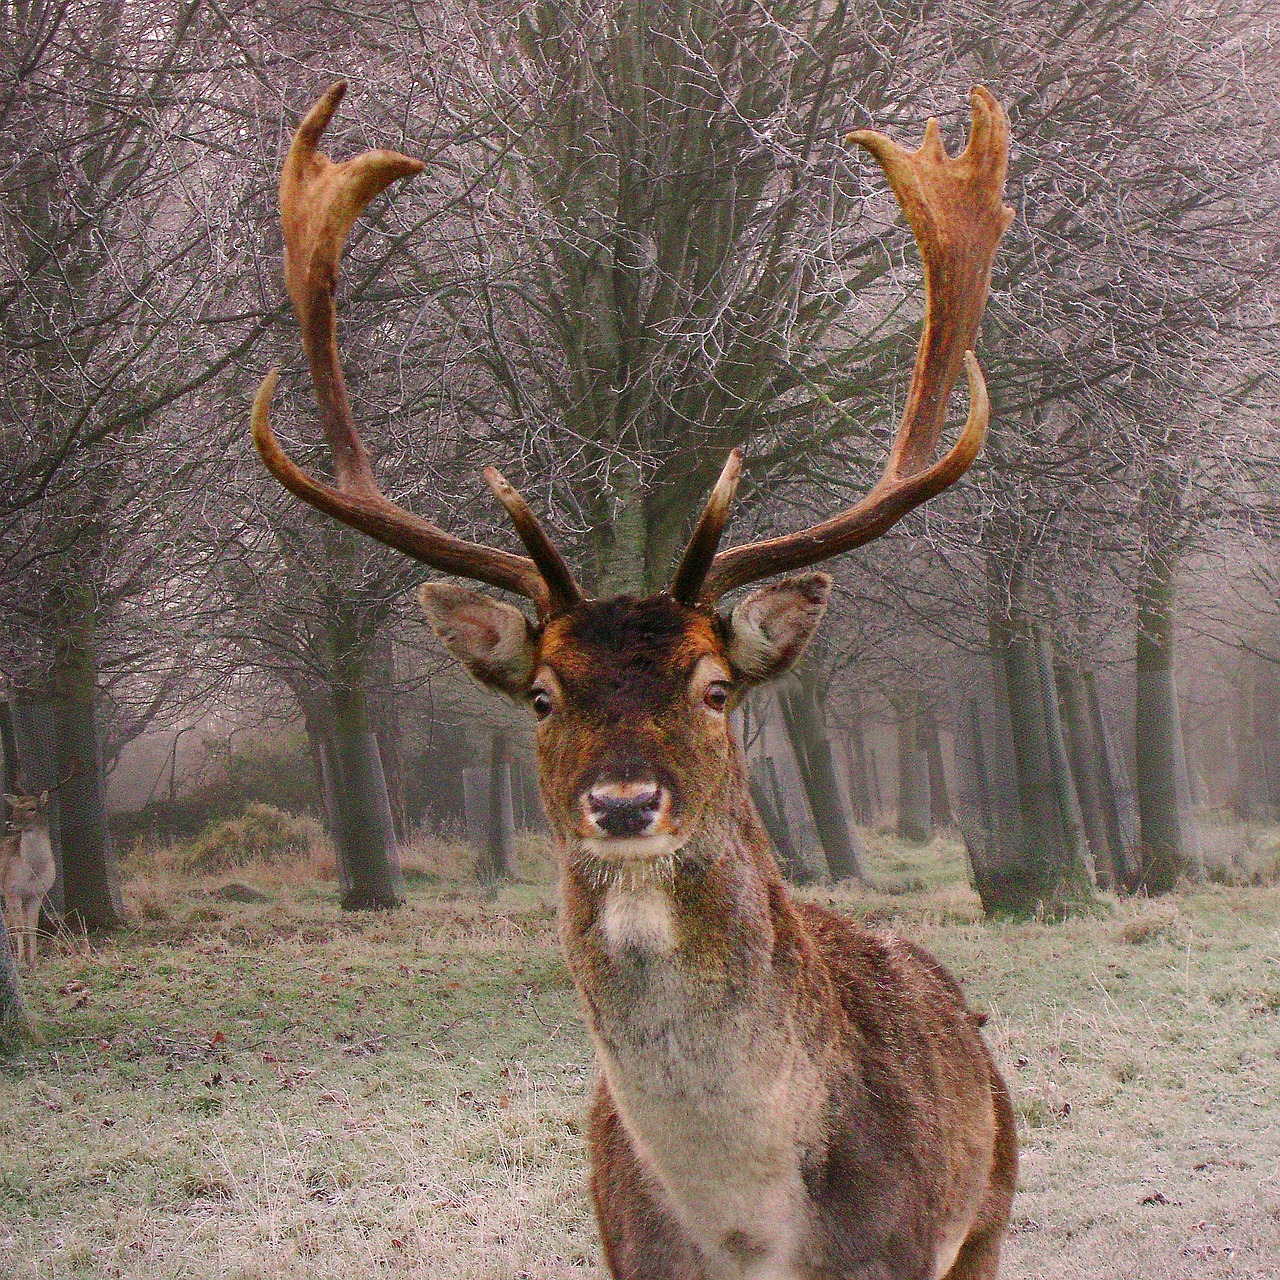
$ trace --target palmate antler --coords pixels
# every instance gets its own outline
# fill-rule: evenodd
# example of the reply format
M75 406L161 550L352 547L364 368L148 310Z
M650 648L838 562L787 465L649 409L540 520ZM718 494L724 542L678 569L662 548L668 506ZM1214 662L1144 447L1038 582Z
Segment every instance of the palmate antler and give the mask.
M985 305L996 249L1014 214L1001 200L1008 159L1008 124L999 103L983 86L971 90L972 126L968 147L955 159L947 156L936 119L929 119L921 149L909 153L880 133L860 130L847 138L867 148L879 161L911 226L923 259L925 291L924 323L906 405L883 476L857 505L802 531L733 548L715 555L741 465L736 449L727 462L673 581L672 595L688 604L712 602L737 586L813 564L878 538L909 511L957 481L975 460L985 438L990 410L984 380L972 349ZM959 439L942 458L931 462L942 433L949 394L963 365L968 377L971 408Z
M372 151L337 165L315 149L346 91L346 82L337 82L316 102L297 130L280 179L280 201L285 243L285 279L301 331L325 435L334 462L335 484L329 486L306 473L288 457L272 431L267 412L279 371L269 372L255 396L252 413L253 436L263 462L284 487L313 506L436 569L511 590L532 600L544 617L573 607L582 597L570 571L519 493L493 468L485 469L486 480L513 520L532 559L460 539L390 501L378 489L351 410L337 348L335 296L340 255L351 228L368 203L396 179L417 174L425 167L420 161L386 150Z
M1006 117L995 98L980 85L971 91L972 123L970 142L960 157L948 158L936 119L929 120L921 149L910 154L882 134L863 130L848 136L876 156L912 228L924 263L925 319L906 405L883 476L858 504L808 529L717 553L741 470L741 452L732 451L683 555L669 593L688 606L709 606L734 587L824 560L877 538L911 510L957 481L973 462L985 438L989 408L983 376L972 351L987 296L995 252L1014 214L1001 201L1009 149ZM337 350L335 296L340 254L354 222L369 202L395 180L421 172L422 163L391 151L372 151L337 165L315 150L347 88L339 81L317 101L296 132L281 178L280 197L286 249L286 281L298 320L335 472L335 485L320 482L293 464L271 430L267 411L279 371L270 371L253 401L253 435L263 462L286 488L308 503L439 570L510 590L531 599L544 619L574 608L583 598L569 568L521 496L493 467L483 472L491 489L511 517L530 559L458 538L388 500L377 487L351 412ZM948 397L962 366L967 371L970 397L969 419L955 445L937 461L932 461L944 426Z

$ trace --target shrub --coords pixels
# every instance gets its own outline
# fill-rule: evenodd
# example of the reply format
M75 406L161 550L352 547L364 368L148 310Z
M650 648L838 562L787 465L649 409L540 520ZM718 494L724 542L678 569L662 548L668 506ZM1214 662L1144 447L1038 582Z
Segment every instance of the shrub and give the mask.
M154 800L136 812L111 815L112 834L123 847L140 839L159 844L200 838L207 827L220 820L235 818L247 804L255 803L294 813L321 814L321 803L305 733L291 729L273 733L244 735L229 754L222 744L211 741L205 743L205 781L173 800Z
M319 834L319 824L313 819L288 813L265 804L252 803L239 816L212 823L205 827L188 846L183 860L186 870L206 874L223 872L255 863L270 863L295 860L308 856L313 842Z

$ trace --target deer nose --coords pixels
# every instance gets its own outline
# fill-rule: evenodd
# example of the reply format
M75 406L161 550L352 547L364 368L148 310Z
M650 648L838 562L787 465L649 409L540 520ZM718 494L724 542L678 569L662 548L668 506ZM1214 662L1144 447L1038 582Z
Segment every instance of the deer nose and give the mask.
M662 789L657 782L637 783L599 783L592 787L586 797L588 811L592 824L604 834L611 837L632 837L648 834L662 808Z

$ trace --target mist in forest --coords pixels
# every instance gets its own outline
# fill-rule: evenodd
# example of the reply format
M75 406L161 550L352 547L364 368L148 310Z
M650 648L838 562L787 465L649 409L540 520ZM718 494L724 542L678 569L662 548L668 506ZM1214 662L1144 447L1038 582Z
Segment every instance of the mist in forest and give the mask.
M0 6L0 751L9 820L39 805L53 868L24 974L0 925L0 1048L15 1048L0 1072L0 1249L31 1274L306 1276L390 1267L415 1277L602 1275L579 1194L589 1054L553 926L556 859L534 760L534 694L491 697L452 660L419 606L419 588L446 575L300 502L269 474L249 432L251 400L309 486L357 494L406 545L481 543L490 583L544 627L555 574L523 592L512 554L539 520L588 598L668 592L716 480L743 465L721 550L808 531L957 448L989 396L986 442L964 476L821 565L834 579L825 621L796 667L733 705L751 796L782 873L803 900L925 940L990 1013L986 1041L1009 1085L1024 1161L1004 1274L1260 1278L1277 1272L1274 1152L1275 887L1280 881L1280 359L1280 28L1263 0L831 4L827 0L266 2L32 0ZM1012 141L989 294L969 290L980 374L923 375L955 281L929 269L868 131L961 154L992 101L1005 111ZM280 175L295 129L328 90L327 156L398 151L343 248L331 350L321 286L285 282ZM693 600L727 636L746 574ZM943 438L910 433L932 393Z

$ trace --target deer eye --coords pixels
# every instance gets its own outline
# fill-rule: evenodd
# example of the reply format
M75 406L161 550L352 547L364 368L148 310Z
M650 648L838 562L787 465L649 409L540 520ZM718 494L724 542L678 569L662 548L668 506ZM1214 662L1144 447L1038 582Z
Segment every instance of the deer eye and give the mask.
M707 688L703 695L704 704L711 709L718 712L724 710L729 700L730 694L730 687L728 683L723 681L713 681Z
M535 688L531 694L530 701L534 714L538 720L545 720L551 713L553 709L553 703L550 695L545 689Z

